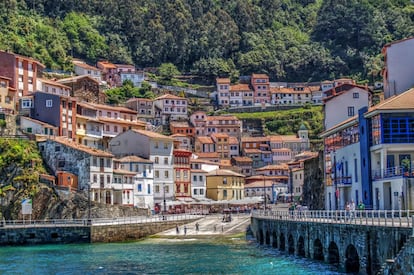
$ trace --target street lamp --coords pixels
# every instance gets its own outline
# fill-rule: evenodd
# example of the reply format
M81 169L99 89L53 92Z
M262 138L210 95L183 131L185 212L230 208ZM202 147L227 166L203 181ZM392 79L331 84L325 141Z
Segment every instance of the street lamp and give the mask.
M166 210L166 204L165 189L165 183L163 183L163 197L164 211L164 215L167 211Z
M333 156L333 166L334 172L333 177L335 189L335 209L338 210L339 208L339 191L337 181L337 171L336 156L336 152L334 151L332 152Z
M88 186L88 217L87 224L90 225L91 225L91 183L89 183Z
M263 178L263 186L264 190L263 188L264 192L263 190L264 202L264 208L265 212L267 208L266 201L266 191L265 176L263 175L262 174Z

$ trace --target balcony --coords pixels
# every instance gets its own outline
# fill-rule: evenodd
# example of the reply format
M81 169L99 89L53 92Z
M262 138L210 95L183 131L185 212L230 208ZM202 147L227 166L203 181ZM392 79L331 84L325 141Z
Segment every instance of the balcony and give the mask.
M350 176L345 176L341 177L337 177L333 182L339 187L351 187L352 185L352 177Z
M372 180L377 181L375 180L380 180L393 178L410 177L414 177L414 168L408 169L401 166L396 166L394 167L389 167L391 168L373 170L372 173Z

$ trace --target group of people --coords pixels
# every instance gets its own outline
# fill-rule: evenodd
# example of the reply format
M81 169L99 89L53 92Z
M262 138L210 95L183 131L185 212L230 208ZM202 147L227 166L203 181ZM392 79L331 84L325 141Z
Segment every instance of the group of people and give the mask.
M348 201L345 206L345 210L347 211L347 215L349 218L353 218L355 215L356 206L354 200L351 200L351 202ZM360 201L357 207L358 207L358 210L365 210L365 206L363 202L361 201Z
M198 234L199 231L199 225L198 221L195 225L195 229ZM184 225L183 230L184 235L188 234L187 233L187 227L188 226ZM178 225L176 225L176 234L179 234L180 233L180 229Z

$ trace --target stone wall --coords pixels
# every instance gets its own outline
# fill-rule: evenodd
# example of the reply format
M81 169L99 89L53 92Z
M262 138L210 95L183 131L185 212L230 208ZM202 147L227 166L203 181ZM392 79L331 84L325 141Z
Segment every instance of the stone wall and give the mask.
M414 274L414 237L411 236L400 252L395 259L391 259L387 261L384 268L381 273L386 275L397 274Z
M169 229L175 228L177 224L179 226L190 222L194 220L181 220L179 221L169 221L148 223L136 224L128 224L104 226L92 226L91 239L91 243L100 242L116 242L129 241L141 239Z
M90 228L87 226L61 227L57 227L49 226L47 227L40 227L20 228L8 227L0 228L0 245L22 245L45 244L79 243L90 243Z

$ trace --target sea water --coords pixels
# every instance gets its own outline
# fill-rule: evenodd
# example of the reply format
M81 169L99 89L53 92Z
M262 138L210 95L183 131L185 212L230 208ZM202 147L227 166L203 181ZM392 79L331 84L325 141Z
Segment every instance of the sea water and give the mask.
M326 264L283 254L273 249L260 247L253 243L239 239L218 241L210 240L147 239L143 241L125 243L52 245L20 246L0 247L0 274L134 274L270 274L338 274L335 268Z

